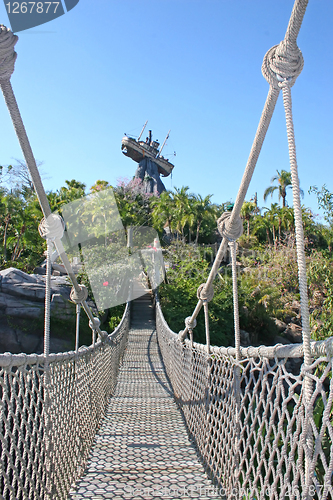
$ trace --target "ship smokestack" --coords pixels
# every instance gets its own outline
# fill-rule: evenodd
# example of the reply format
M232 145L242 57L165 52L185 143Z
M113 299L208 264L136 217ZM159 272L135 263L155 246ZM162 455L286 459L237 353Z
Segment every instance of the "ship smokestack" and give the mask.
M151 145L152 139L152 132L153 131L149 130L149 145Z

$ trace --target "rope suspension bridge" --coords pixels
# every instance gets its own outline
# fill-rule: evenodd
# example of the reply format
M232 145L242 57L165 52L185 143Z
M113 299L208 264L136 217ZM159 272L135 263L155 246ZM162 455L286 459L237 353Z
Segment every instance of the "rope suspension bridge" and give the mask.
M269 91L233 209L218 220L218 227L223 239L206 282L199 287L197 305L191 316L185 319L185 330L175 334L166 323L156 294L156 318L151 316L152 308L149 294L127 304L121 323L110 336L100 329L100 323L87 304L87 290L78 283L63 245L64 223L60 216L51 212L10 81L14 69L16 36L4 26L0 26L0 85L44 215L38 231L47 241L47 272L46 276L44 353L40 355L0 353L0 449L1 459L0 497L6 500L82 499L164 498L308 499L331 499L333 486L332 370L333 340L311 342L301 206L292 114L291 89L303 67L303 57L297 45L297 38L307 6L307 0L296 0L283 42L267 51L261 71L269 84ZM243 231L240 212L280 91L284 102L292 179L302 322L303 344L252 347L242 348L240 341L236 270L236 241ZM54 354L49 352L50 320L50 256L52 245L56 247L73 285L71 298L88 316L92 333L92 344L69 352ZM235 347L210 346L208 312L209 303L214 297L213 282L228 246L231 254L233 279ZM192 336L201 308L205 317L206 345L195 343ZM298 375L289 370L288 360L301 357L304 361ZM139 300L144 317L138 320L137 309Z

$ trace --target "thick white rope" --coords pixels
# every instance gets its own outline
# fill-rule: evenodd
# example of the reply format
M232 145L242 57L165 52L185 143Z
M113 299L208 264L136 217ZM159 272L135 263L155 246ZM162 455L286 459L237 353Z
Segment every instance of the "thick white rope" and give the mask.
M14 51L14 47L18 40L18 37L11 32L11 30L7 29L4 25L0 24L0 80L6 81L9 80L14 70L14 67L17 56L16 52Z
M233 297L234 319L235 340L236 360L237 364L240 360L240 332L239 313L238 292L237 277L236 254L236 242L232 240L229 245L231 251L232 275Z
M241 183L233 209L228 223L226 223L222 233L224 237L219 249L204 288L209 289L212 285L226 251L226 247L228 239L235 239L229 235L233 235L239 222L241 208L244 202L247 191L264 141L275 107L280 90L280 82L287 79L290 87L294 84L303 67L304 62L301 52L297 46L296 41L302 22L308 2L308 0L296 0L291 15L284 40L278 45L269 50L265 56L262 67L262 73L269 83L270 87L269 91L249 157ZM191 317L192 321L196 318L202 307L203 302L200 298ZM183 341L188 331L187 325L185 329L179 333L180 340Z
M51 211L31 147L10 81L17 55L13 49L19 38L3 25L0 25L0 84L4 97L7 106L30 174L45 220L51 215ZM54 244L74 287L79 295L81 290L64 249L63 245L60 239L55 236ZM94 317L86 301L82 301L82 306L86 313L90 321L94 322ZM98 326L97 331L101 337L105 336Z
M295 221L296 243L299 283L301 304L302 327L303 339L304 361L306 365L310 365L312 361L310 345L311 333L309 317L308 295L307 286L306 261L304 247L304 235L302 217L298 171L297 164L293 122L291 92L288 82L281 83L285 110L290 162L290 167L292 179L293 204Z
M47 238L47 258L46 268L45 291L45 298L44 321L44 355L47 360L49 355L50 341L50 311L51 289L51 254L52 242Z
M44 400L45 401L43 415L46 433L45 434L45 443L46 461L45 465L46 473L47 498L52 499L50 492L52 488L52 435L50 411L51 404L50 391L49 353L50 349L50 312L51 290L51 267L52 269L51 259L52 241L48 238L46 239L47 247L45 287L45 297L44 320L44 355L45 359L43 380Z
M260 153L277 101L279 93L279 89L271 86L269 90L268 94L258 127L248 160L239 189L235 203L228 224L228 230L232 233L234 226L238 227L241 208L244 202L247 191ZM212 286L213 281L216 276L227 249L228 239L224 237L218 251L212 267L206 282L205 288L208 289ZM203 302L200 298L191 317L192 321L197 317L202 307ZM185 329L179 333L180 340L184 340L188 331L187 325Z
M297 46L297 38L307 6L309 0L296 0L287 29L284 41L277 47L271 63L271 71L276 73L276 85L282 89L286 120L293 193L293 202L295 222L298 271L301 305L303 350L304 354L304 364L306 368L312 363L310 342L311 334L309 320L309 313L307 287L306 265L304 247L304 238L298 172L297 165L292 110L291 88L302 69L304 64L301 52ZM306 369L306 376L304 382L304 393L305 415L304 430L302 437L305 454L305 484L308 489L313 479L310 470L310 466L313 455L313 441L310 420L311 422L313 409L310 403L313 390L313 385L310 372ZM310 500L311 496L306 490L306 498Z
M311 339L311 332L309 318L309 310L307 284L306 263L304 245L304 236L298 172L296 155L296 151L293 122L291 92L288 80L280 84L282 89L286 120L290 165L292 180L293 201L295 225L298 272L301 308L303 349L304 353L304 364L308 367L312 362L310 343ZM304 439L305 458L306 462L305 470L306 484L308 488L312 483L312 478L309 472L309 465L312 461L313 447L312 433L310 428L313 409L310 403L313 390L313 383L311 378L311 374L307 370L304 384L305 408L306 409L303 439ZM311 499L309 493L307 498Z
M203 301L204 313L205 325L206 345L207 353L210 354L210 337L209 324L209 320L208 301L206 300Z

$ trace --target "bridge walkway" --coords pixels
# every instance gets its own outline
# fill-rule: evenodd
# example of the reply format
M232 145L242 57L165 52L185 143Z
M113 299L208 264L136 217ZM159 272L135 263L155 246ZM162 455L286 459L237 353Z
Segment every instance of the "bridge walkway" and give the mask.
M148 294L134 301L132 319L128 345L120 371L114 395L110 399L107 410L94 441L85 473L68 495L71 500L94 500L111 499L115 500L156 498L184 500L192 498L218 498L212 490L212 486L198 458L194 445L190 442L182 415L174 399L172 390L167 379L157 345L154 314L150 295Z

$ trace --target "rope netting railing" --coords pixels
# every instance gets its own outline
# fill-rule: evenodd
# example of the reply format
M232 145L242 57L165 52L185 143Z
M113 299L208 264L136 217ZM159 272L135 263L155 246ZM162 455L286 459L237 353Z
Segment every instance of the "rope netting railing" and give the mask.
M47 241L47 266L45 293L44 355L22 355L0 354L0 496L5 500L42 500L67 499L69 489L84 467L99 421L105 409L107 401L115 386L120 362L125 348L129 326L129 305L127 304L121 323L110 336L100 329L100 321L93 314L87 303L88 291L83 285L79 285L61 240L64 234L65 224L60 214L52 214L10 81L16 59L14 48L18 37L5 27L0 24L0 84L44 217L39 226L40 235ZM49 354L50 318L51 249L54 245L72 283L71 300L77 305L76 351L59 354ZM81 306L87 315L92 333L92 346L79 348L79 314Z
M301 203L292 112L291 89L303 67L303 57L296 41L309 0L296 0L283 41L268 51L264 58L262 72L270 86L266 101L232 212L223 214L218 221L218 229L223 239L206 282L199 287L197 305L191 316L185 319L185 329L176 334L169 329L157 302L157 331L164 362L176 396L182 408L190 432L195 439L202 458L218 485L225 489L226 497L282 499L287 498L322 499L333 498L332 390L332 338L325 342L311 343ZM291 347L287 346L241 348L240 341L235 243L243 231L240 213L281 89L285 112L292 184L302 325L302 344ZM234 306L235 348L217 348L210 345L208 305L214 296L213 283L229 244L231 252ZM206 334L206 346L193 343L193 333L197 316L203 306ZM301 369L296 369L291 360L297 358L303 362Z
M48 355L21 355L0 354L0 403L1 407L0 430L0 498L7 500L67 500L70 487L81 474L87 458L101 417L106 407L107 402L115 387L119 368L126 344L130 317L130 309L128 304L121 322L114 332L105 339L89 347L82 347L77 351Z
M302 365L301 369L296 370L292 360L303 358L303 344L239 348L240 361L235 347L210 347L210 354L205 346L188 340L181 342L178 335L171 331L157 301L156 314L158 340L165 366L177 400L183 412L190 434L194 438L203 461L213 479L228 498L242 499L329 499L333 498L333 449L332 406L333 392L332 369L332 340L310 343L311 355L316 358L310 366ZM305 389L308 376L313 388L310 400L306 397Z

